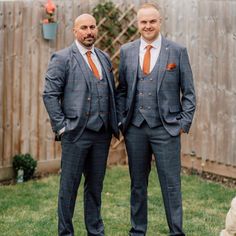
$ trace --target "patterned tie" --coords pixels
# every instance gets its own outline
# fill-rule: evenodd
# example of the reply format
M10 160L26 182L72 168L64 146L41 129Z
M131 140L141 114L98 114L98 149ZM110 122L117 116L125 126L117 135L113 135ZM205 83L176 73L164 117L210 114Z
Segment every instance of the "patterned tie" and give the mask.
M91 57L91 53L93 53L91 51L87 51L86 54L88 61L89 64L91 68L93 73L97 79L100 79L100 76L98 70Z
M151 51L152 45L147 45L146 47L146 51L144 56L143 65L143 73L146 75L150 73L150 68L151 54L150 49Z

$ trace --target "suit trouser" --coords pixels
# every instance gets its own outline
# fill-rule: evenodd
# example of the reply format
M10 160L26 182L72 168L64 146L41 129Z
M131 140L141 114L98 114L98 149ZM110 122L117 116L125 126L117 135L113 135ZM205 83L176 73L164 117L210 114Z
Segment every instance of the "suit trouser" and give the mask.
M74 230L72 222L77 194L78 189L81 179L83 173L85 178L84 187L84 210L85 224L89 236L97 235L101 236L104 235L104 227L100 212L101 208L101 195L106 168L107 159L111 138L111 134L102 129L101 131L96 132L85 129L81 137L76 142L72 143L66 140L66 132L62 138L62 150L61 173L60 186L58 202L58 216L59 220L58 225L58 232L60 236L74 236Z
M167 132L163 126L150 129L146 122L142 123L141 127L137 127L130 125L125 135L125 140L128 156L130 176L131 178L131 223L132 227L130 231L130 235L145 235L147 228L147 195L148 179L151 168L151 157L153 152L155 158L156 166L162 193L165 208L166 216L170 232L170 235L184 235L182 228L182 208L181 185L180 173L181 169L180 156L180 136L173 137Z

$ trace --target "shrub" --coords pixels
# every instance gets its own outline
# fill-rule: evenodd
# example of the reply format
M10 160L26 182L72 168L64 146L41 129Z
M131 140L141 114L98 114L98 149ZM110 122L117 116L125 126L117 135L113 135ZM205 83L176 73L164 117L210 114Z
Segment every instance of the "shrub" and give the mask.
M32 178L35 171L37 165L37 161L33 159L31 155L27 153L28 154L19 154L14 156L13 159L13 167L16 174L17 174L18 170L22 169L24 172L23 178L25 182L26 181Z

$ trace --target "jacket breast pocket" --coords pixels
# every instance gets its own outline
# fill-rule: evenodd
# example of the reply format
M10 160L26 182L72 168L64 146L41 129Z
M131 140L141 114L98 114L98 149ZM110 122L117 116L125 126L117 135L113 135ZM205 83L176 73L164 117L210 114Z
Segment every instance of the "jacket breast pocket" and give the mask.
M169 73L174 73L178 72L178 68L173 68L175 69L166 69L166 72Z

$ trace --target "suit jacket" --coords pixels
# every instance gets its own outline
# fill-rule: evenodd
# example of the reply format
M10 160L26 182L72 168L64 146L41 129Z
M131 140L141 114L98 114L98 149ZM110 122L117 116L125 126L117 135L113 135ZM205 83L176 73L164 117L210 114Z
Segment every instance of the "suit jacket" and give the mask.
M181 128L186 132L188 132L190 128L194 114L196 101L192 73L186 48L179 45L162 37L161 49L159 57L160 63L157 76L157 99L159 112L161 119L163 125L170 135L175 136L179 134ZM119 79L119 84L117 88L117 97L116 95L117 106L118 122L122 122L121 129L124 134L131 120L135 101L135 96L137 84L137 74L139 62L139 55L140 39L137 40L126 44L121 47L120 54Z
M86 126L86 124L89 114L91 101L90 76L89 77L87 66L75 43L74 43L69 47L61 50L53 54L50 61L46 75L45 90L44 88L43 98L45 106L49 115L53 131L56 133L65 126L65 132L68 132L67 138L71 141L74 141L79 138ZM119 133L117 123L116 108L114 96L114 91L115 87L111 61L107 55L99 49L95 48L95 52L105 72L108 81L110 101L109 108L109 121L114 135L117 137Z

